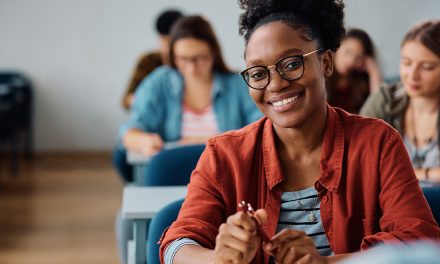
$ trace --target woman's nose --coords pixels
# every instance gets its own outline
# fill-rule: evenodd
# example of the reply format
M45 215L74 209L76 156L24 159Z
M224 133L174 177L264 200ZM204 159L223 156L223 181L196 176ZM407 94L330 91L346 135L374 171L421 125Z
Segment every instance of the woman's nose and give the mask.
M280 91L289 86L290 82L282 77L278 72L274 66L273 68L269 69L270 74L269 75L269 83L266 89L275 92Z

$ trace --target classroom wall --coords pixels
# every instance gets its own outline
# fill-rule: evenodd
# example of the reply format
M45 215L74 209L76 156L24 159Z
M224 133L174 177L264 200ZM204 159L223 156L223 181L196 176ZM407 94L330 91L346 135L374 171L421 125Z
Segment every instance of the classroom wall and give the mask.
M120 100L139 54L157 47L153 24L157 14L165 8L176 7L188 14L202 13L211 21L220 40L227 63L235 69L243 68L243 41L238 35L238 18L240 11L236 1L192 0L164 0L158 1L138 0L0 0L0 70L16 69L24 72L31 77L35 85L36 102L35 113L35 142L37 150L51 151L74 150L108 150L113 147L119 125L129 117L120 107ZM431 18L439 15L440 0L401 0L397 1L385 0L347 0L346 4L347 8L347 25L361 27L369 31L377 45L381 47L378 53L386 77L398 74L399 48L400 39L409 26L420 19Z

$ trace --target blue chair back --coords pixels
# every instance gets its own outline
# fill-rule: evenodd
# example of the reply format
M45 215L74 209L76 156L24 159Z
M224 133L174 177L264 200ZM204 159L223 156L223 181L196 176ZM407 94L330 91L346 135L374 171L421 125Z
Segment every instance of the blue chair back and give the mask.
M429 204L430 207L435 219L438 224L440 224L440 186L435 186L437 187L423 187L422 189L426 199Z
M161 237L164 230L168 227L175 221L177 217L183 202L183 199L171 203L160 210L153 218L150 223L149 231L147 241L147 264L160 264L159 249L159 244L157 244Z
M205 148L205 145L188 145L169 149L165 149L152 157L149 163L146 167L144 181L144 186L160 186L181 185L185 185L189 183L190 177L192 172L196 166L201 154Z

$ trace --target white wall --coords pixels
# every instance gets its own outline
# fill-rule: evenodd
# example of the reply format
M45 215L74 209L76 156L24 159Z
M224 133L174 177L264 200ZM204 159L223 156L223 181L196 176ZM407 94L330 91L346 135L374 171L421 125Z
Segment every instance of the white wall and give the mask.
M158 13L167 7L176 7L188 14L201 13L210 19L218 35L228 64L237 70L245 66L242 59L243 47L242 39L238 35L238 16L240 12L236 0L223 1L205 0L163 0L159 1L141 0L0 0L0 70L13 69L22 70L31 77L35 85L36 100L35 123L35 141L37 150L101 150L109 149L113 146L119 125L126 120L127 116L120 107L120 99L131 74L132 69L139 53L156 48L156 41L153 24ZM397 1L385 0L347 0L347 25L365 28L381 48L379 53L386 75L391 76L397 74L399 43L404 32L417 20L439 16L440 0L401 0Z

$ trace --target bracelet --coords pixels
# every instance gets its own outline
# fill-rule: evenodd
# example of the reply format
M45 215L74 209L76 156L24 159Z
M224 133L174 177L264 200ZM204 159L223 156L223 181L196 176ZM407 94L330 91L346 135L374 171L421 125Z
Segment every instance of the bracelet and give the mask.
M425 174L425 180L429 180L429 174L430 168L425 168L425 172L424 170Z

